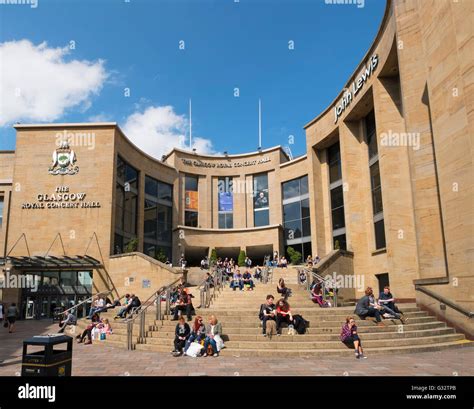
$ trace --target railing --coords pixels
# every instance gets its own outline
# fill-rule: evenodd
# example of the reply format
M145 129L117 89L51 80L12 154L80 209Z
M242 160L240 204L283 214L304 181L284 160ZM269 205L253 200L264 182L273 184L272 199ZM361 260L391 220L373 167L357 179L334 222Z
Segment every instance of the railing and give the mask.
M273 267L270 267L266 265L266 266L263 267L262 274L262 282L263 284L267 284L269 281L269 279L273 280Z
M212 301L217 297L217 293L221 291L224 287L225 283L224 268L215 268L214 275L211 274L212 282L208 281L208 276L198 287L200 294L200 308L209 308Z
M100 292L92 296L69 308L62 312L62 314L65 314L72 310L76 309L81 305L85 303L91 302L94 298L100 295L104 295L107 296L113 292L114 291L110 290L108 291Z
M473 318L474 316L474 312L472 312L459 305L448 299L432 291L427 289L420 285L415 285L415 291L419 291L440 302L455 310L468 317L469 318Z
M298 278L298 283L306 286L306 290L310 291L312 284L321 284L322 297L324 302L331 300L332 302L332 306L335 307L338 305L337 294L337 283L331 279L325 278L313 271L306 268L302 268L297 270ZM303 275L305 278L304 282L300 279ZM332 297L329 296L330 289L332 292Z
M181 278L174 281L170 284L162 287L151 295L146 301L141 304L141 307L136 316L132 317L127 320L127 350L133 350L133 330L135 321L138 320L139 330L138 342L142 343L146 336L146 319L150 306L156 306L155 319L158 320L162 320L164 316L169 314L170 308L170 294L172 289L180 280ZM161 302L164 295L165 297L165 311L162 310Z

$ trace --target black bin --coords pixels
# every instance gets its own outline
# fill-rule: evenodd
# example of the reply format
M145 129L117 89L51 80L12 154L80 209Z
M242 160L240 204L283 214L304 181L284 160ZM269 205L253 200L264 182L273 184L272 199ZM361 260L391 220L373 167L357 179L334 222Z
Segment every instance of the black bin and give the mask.
M23 341L22 371L21 376L71 376L72 364L72 352L73 338L69 336L60 334L60 335L35 336L29 339ZM37 347L45 347L38 351L28 352L29 347ZM54 349L56 348L61 345L61 349Z

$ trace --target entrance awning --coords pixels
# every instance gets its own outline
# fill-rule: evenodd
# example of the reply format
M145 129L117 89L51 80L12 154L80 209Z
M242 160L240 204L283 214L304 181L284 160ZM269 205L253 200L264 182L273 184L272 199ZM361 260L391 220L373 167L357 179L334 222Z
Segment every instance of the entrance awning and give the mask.
M14 267L22 270L29 269L54 270L71 269L94 269L103 267L103 264L99 260L87 255L82 256L79 255L75 256L48 256L44 257L38 256L26 256L14 257L10 256L5 259L0 257L0 265L10 264Z

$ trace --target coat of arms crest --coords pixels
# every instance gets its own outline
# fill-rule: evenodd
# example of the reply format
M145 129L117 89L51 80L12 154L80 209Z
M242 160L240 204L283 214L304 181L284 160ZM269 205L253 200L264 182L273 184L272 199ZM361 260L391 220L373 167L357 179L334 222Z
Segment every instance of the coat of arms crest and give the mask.
M79 173L79 167L75 163L77 160L75 153L69 146L68 141L62 141L59 148L56 149L53 153L51 166L49 168L48 172L53 175L73 175Z

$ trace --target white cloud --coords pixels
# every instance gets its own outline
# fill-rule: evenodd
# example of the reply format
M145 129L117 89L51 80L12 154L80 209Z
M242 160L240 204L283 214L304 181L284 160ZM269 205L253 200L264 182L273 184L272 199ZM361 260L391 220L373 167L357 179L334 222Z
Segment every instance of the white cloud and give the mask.
M65 60L69 52L69 48L51 48L44 42L36 46L27 40L0 43L0 87L1 91L0 108L0 127L16 121L35 121L44 122L57 120L70 108L75 107L82 112L88 109L92 103L91 98L99 93L108 75L104 67L104 60L93 61Z
M188 128L187 120L185 116L176 114L172 106L150 106L142 111L138 111L130 115L126 120L122 128L126 136L136 145L141 149L150 155L158 159L163 155L168 153L174 148L189 149ZM211 140L200 137L193 137L193 147L201 154L215 154Z
M90 116L86 119L90 122L115 122L112 116L103 112L100 113L95 115L92 115Z

